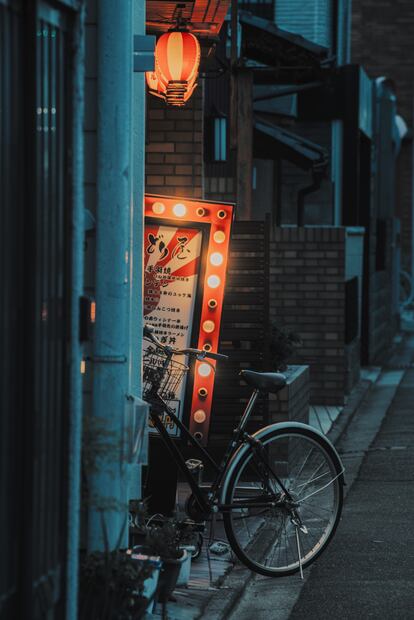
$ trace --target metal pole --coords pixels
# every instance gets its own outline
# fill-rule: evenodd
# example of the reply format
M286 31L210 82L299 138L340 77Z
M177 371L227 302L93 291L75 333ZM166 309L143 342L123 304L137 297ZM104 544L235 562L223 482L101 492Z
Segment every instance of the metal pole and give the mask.
M133 116L133 126L132 158L133 164L131 224L130 263L130 344L129 371L129 391L135 396L141 396L142 352L143 304L143 272L142 249L144 226L144 212L143 208L145 180L144 168L145 164L145 78L143 73L136 71L133 75L132 102ZM133 0L133 35L145 35L146 30L145 17L145 3L140 0ZM130 464L130 471L128 499L137 499L141 498L141 464Z
M74 46L72 96L73 108L72 143L73 156L72 165L72 259L71 272L72 280L70 353L69 426L69 469L68 492L68 526L66 580L66 620L76 620L77 615L78 566L80 519L80 478L82 419L82 384L80 370L82 350L79 340L79 299L83 291L84 251L84 162L83 139L84 103L84 26L85 10L82 2L76 17L76 23L74 29Z
M131 127L132 47L132 1L101 0L98 4L98 33L97 44L98 66L97 165L96 316L93 360L94 364L92 418L96 461L96 471L89 476L89 489L91 504L89 512L88 541L89 550L103 549L105 545L103 529L105 523L110 548L127 545L127 487L128 469L124 460L124 416L126 396L128 387L129 323L129 257L131 189Z

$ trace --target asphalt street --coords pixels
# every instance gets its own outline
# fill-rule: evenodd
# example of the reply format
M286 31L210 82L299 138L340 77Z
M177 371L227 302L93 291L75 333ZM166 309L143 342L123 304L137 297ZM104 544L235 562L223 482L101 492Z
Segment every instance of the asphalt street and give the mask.
M225 598L221 598L221 614L218 600L205 617L229 620L333 620L363 619L368 618L414 620L414 370L410 368L414 352L412 336L406 343L402 352L392 360L393 368L385 368L366 399L361 405L337 444L346 468L347 491L342 519L335 537L328 549L306 572L304 583L296 576L276 580L245 574L241 566L227 583L231 586L246 580L235 603L226 608Z
M359 473L346 500L342 521L335 540L313 569L290 616L289 620L312 619L325 619L378 618L408 620L414 618L414 370L407 370L398 388L393 401L374 441L366 453Z

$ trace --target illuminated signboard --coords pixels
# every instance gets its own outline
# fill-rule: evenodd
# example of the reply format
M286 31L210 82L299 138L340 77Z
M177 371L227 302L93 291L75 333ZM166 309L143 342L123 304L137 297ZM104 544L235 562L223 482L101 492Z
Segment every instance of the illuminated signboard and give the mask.
M154 326L156 336L163 342L179 348L194 346L212 352L218 352L219 337L233 209L233 205L158 196L146 195L145 200L144 277L144 321ZM215 361L209 359L209 363L196 361L192 387L189 424L190 431L203 443L207 441L214 384ZM178 417L182 419L186 386L182 384L171 403ZM173 435L177 432L167 418L163 421L168 431Z

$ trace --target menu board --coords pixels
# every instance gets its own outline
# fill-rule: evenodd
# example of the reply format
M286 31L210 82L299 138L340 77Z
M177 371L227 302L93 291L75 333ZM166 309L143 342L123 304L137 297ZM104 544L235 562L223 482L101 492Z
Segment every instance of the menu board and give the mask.
M181 349L191 346L191 336L200 266L202 242L202 233L199 229L147 223L145 227L144 250L144 322L154 328L154 333L162 343ZM185 378L172 395L168 394L168 404L174 411L178 418L182 419L186 382ZM154 345L144 340L143 358L144 362L144 380L146 362L151 358L151 354L154 350ZM168 415L164 413L163 423L172 436L178 436L178 430L171 421ZM183 363L187 360L183 357L174 359Z

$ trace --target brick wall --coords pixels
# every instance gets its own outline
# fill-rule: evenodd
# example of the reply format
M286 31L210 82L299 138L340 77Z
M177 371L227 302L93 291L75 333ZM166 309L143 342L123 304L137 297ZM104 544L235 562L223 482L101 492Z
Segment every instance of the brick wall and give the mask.
M275 394L269 394L269 419L271 423L280 422L291 420L305 423L309 423L309 401L310 395L309 370L309 366L290 366L286 372L287 384L282 390Z
M203 139L202 84L200 84L184 108L168 107L163 101L148 94L146 162L146 193L180 196L191 198L203 198Z
M278 228L271 243L270 260L270 308L271 318L280 326L284 326L299 333L304 342L291 362L297 364L308 364L310 368L310 402L314 404L339 405L344 403L344 394L350 390L359 376L359 346L345 346L345 228L325 227Z
M413 68L414 44L414 3L410 0L382 0L379 7L377 0L352 0L352 62L362 64L371 77L386 76L395 82L398 113L403 116L409 127L413 125L413 101L414 91ZM412 208L413 181L412 174L412 141L404 143L397 162L397 214L401 221L402 261L406 268L410 265L412 220L411 212Z

